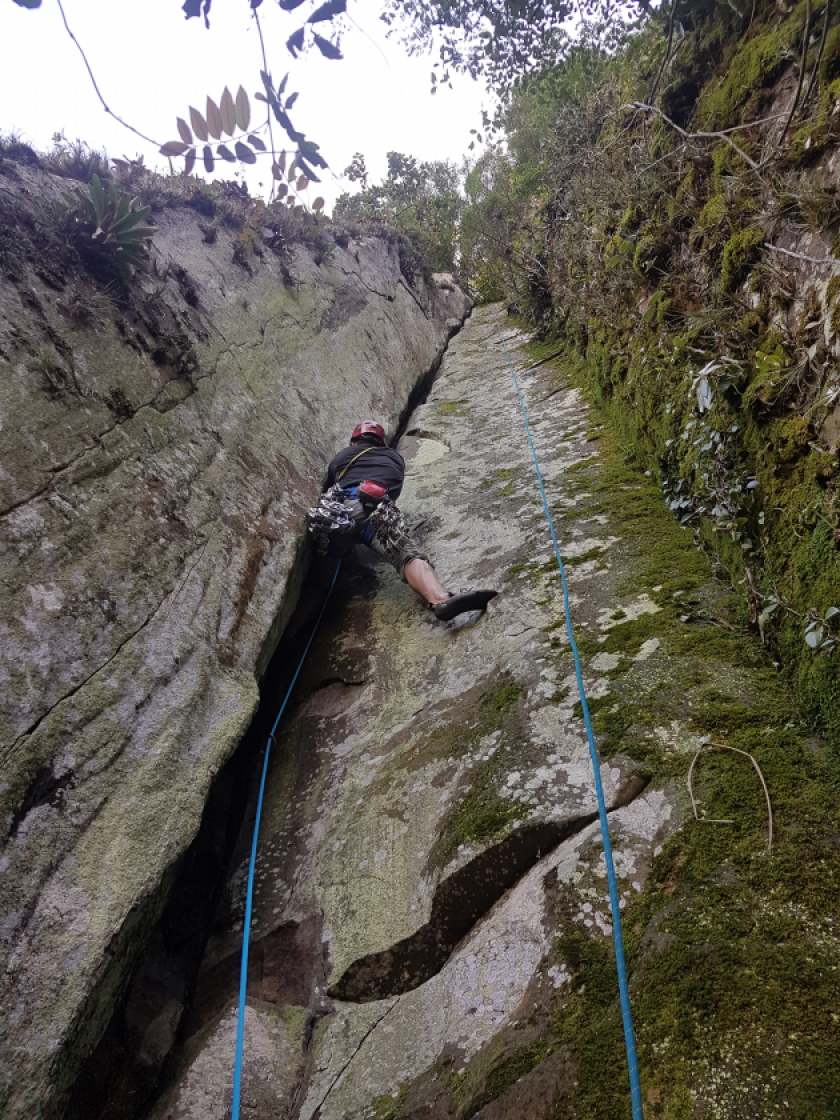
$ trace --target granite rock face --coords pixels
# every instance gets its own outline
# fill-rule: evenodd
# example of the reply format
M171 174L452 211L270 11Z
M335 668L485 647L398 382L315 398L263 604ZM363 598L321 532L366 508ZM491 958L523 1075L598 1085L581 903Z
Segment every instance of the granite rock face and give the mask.
M245 1041L243 1115L311 1120L460 1116L549 1118L573 1092L576 1068L567 1047L546 1045L544 1059L502 1088L488 1077L494 1067L545 1040L545 1019L562 1011L573 977L556 939L564 930L609 947L612 929L590 756L579 706L560 588L519 578L529 567L555 564L522 422L493 310L477 310L450 346L428 402L416 409L400 447L410 466L400 505L447 586L495 586L501 593L486 610L441 625L394 573L363 550L345 563L270 766L258 859ZM617 593L621 532L568 482L580 468L597 472L597 456L586 440L591 418L576 389L556 390L541 368L522 378L528 402L540 408L534 435L555 512L571 514L562 550L572 566L574 622L590 635L607 635L617 609L625 619L655 614L660 609L647 593ZM236 988L249 836L244 833L199 981L197 998L171 1084L151 1113L152 1120L223 1120L230 1108ZM618 752L601 764L623 904L641 890L652 855L682 821L683 809L670 784L649 789L638 765ZM589 698L607 694L609 655L594 653L584 665ZM518 368L528 365L521 335L506 332ZM641 663L654 654L656 640L638 654Z
M196 834L211 781L239 742L254 713L260 679L296 599L302 567L306 509L318 494L326 463L361 416L376 415L393 432L414 388L439 360L449 337L469 311L469 300L446 278L428 288L403 276L397 245L377 240L242 261L237 230L209 231L188 208L158 214L152 271L136 277L130 299L90 279L58 225L53 208L68 185L34 169L5 163L0 178L0 425L3 447L0 474L3 574L0 584L0 804L5 842L2 850L0 1115L10 1117L57 1116L82 1059L101 1035L130 968L162 908L176 863Z

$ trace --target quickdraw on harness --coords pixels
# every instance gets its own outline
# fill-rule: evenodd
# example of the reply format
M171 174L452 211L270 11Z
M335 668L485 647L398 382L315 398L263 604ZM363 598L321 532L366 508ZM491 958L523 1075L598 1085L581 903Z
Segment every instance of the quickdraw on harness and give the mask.
M337 483L320 496L318 505L308 511L308 529L315 539L317 551L321 555L327 555L331 544L347 547L356 540L368 543L380 528L395 520L399 516L387 494L386 487L369 479L356 486L345 489L338 484L354 463L372 448L367 447L352 459L337 476Z

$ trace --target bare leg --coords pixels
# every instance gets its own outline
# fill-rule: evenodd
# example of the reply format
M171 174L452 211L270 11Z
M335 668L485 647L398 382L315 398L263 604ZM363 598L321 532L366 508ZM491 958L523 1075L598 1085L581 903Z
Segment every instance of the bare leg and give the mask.
M438 579L434 569L427 561L420 559L412 559L405 567L404 572L407 583L430 604L441 603L450 597L449 593L443 588Z

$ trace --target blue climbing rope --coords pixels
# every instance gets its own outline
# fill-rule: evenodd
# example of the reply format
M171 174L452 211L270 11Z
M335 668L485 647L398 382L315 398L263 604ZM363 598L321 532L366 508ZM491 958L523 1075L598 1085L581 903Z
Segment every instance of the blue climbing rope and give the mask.
M533 441L524 400L505 340L497 320L496 325L503 345L518 397L535 466L544 508L561 576L563 590L566 628L574 658L575 671L594 774L594 779L608 879L620 999L630 1083L633 1120L643 1120L643 1112L634 1032L628 991L618 892L609 833L606 808L600 774L600 768L582 676L580 658L572 627L567 580L535 447Z
M247 972L255 869L260 821L271 745L276 730L322 618L337 578L340 565L339 559L329 588L292 680L288 688L267 740L259 790L248 875L240 976L238 1015L232 1104L232 1120L239 1120L244 1033L244 1022L247 982Z

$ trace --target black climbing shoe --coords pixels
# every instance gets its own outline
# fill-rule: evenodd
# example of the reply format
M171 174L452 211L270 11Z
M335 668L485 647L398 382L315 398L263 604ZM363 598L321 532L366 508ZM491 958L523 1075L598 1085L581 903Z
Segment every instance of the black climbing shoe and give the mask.
M462 613L475 610L483 610L489 601L496 597L498 592L494 590L469 590L453 596L440 603L434 604L432 608L437 619L443 621L448 621Z

